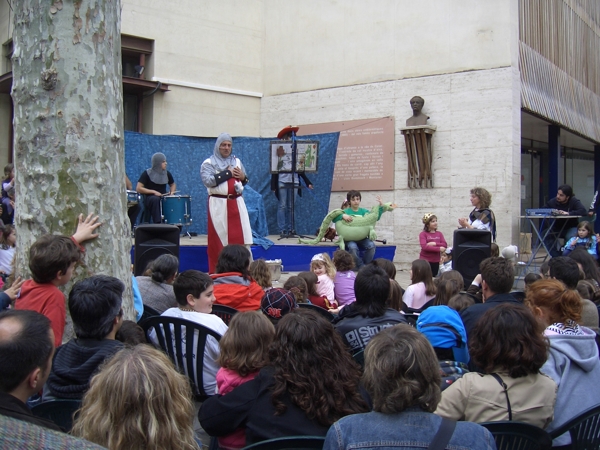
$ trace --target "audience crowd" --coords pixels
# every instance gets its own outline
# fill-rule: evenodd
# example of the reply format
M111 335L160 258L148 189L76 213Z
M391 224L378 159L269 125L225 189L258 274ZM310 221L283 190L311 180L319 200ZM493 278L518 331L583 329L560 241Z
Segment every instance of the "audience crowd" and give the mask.
M150 263L144 276L136 278L142 303L164 318L183 319L210 330L205 338L203 354L196 354L199 335L183 346L185 363L160 350L175 344L177 332L166 333L174 342L161 342L156 330L123 319L123 282L110 276L94 275L74 283L66 299L59 287L67 284L85 252L84 242L97 237L98 217L81 217L74 236L43 235L29 250L31 280L13 280L0 295L0 412L6 434L28 426L33 440L41 428L53 440L65 430L81 448L138 449L191 449L209 446L194 424L195 414L203 431L216 438L215 447L232 450L271 438L302 435L325 437L324 449L373 446L424 448L443 435L451 448L495 449L492 434L477 423L506 420L524 422L551 432L586 410L600 404L600 376L598 307L600 296L600 276L596 261L585 248L573 248L567 256L553 257L537 276L527 276L525 292L513 292L515 269L513 260L495 255L482 261L479 274L465 290L462 274L447 268L434 278L435 261L413 260L410 285L405 290L397 283L394 263L378 258L356 270L353 254L338 249L332 259L325 253L313 256L310 270L289 278L282 289L272 287L269 268L262 260L251 262L251 254L244 245L226 245L219 255L214 275L190 269L179 273L179 260L166 254ZM61 399L80 402L72 429L64 430L55 423L34 414L38 404ZM480 221L489 229L493 213L475 201L475 217L463 220L467 229ZM75 337L63 343L67 305L73 324ZM2 251L14 250L13 229L6 228ZM201 374L203 398L194 398L191 380ZM425 233L435 233L437 217L426 214ZM555 447L568 446L571 438L566 433L553 441ZM231 317L221 316L214 304L236 309ZM451 255L445 245L430 245L444 259ZM9 262L3 273L13 273Z

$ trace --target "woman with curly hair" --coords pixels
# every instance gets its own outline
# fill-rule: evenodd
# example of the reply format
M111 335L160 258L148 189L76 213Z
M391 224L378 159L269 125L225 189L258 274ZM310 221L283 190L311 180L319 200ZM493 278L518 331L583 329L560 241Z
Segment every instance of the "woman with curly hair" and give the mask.
M212 436L221 436L229 434L239 427L246 427L246 445L277 437L300 435L324 436L332 423L344 416L367 411L368 407L359 391L360 368L352 359L338 334L327 320L312 311L298 310L284 316L277 325L275 338L269 350L270 366L262 369L257 377L243 384L224 396L217 395L205 401L199 410L199 419L203 429Z
M459 228L486 230L492 232L492 241L495 242L496 238L496 225L495 216L493 212L490 208L492 200L492 195L486 189L479 187L470 190L470 200L471 204L474 208L468 216L470 217L458 218Z
M579 325L583 306L578 291L566 288L561 281L553 280L538 280L528 288L525 301L545 328L544 333L550 344L547 361L540 370L553 379L558 386L554 418L546 430L552 431L588 409L600 404L600 363L594 332L588 328ZM561 446L571 444L569 433L565 433L553 441L553 446Z
M528 308L522 305L512 303L498 305L486 312L478 321L468 339L469 352L472 360L482 373L472 372L465 374L442 392L442 398L435 413L448 419L481 422L511 420L528 423L544 429L552 421L556 396L556 384L548 377L539 372L546 360L548 345L542 334L543 329Z
M327 434L323 450L342 450L350 448L364 449L369 448L428 448L444 420L433 413L440 399L440 373L438 363L433 349L425 337L409 325L400 324L382 331L371 339L365 350L365 368L363 378L364 385L373 400L373 411L345 417L334 423ZM462 422L456 424L448 444L444 448L467 448L475 450L491 450L496 448L491 433L478 424Z
M120 350L115 356L103 365L99 373L92 378L89 389L83 398L81 409L73 427L72 434L81 437L110 449L144 450L149 449L195 450L199 448L194 436L193 421L194 408L191 391L187 378L176 371L173 365L164 353L144 344Z

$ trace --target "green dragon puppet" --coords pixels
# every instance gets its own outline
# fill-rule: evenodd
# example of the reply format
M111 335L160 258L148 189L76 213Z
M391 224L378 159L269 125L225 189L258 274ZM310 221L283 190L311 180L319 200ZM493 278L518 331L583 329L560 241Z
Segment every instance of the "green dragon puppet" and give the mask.
M345 241L359 241L366 238L372 240L376 240L377 236L374 227L379 217L379 210L382 209L382 212L391 211L398 205L388 203L375 206L364 216L352 216L353 219L350 223L343 220L336 221L336 231L339 237L338 244L341 249L345 249ZM344 214L344 210L340 209L335 209L328 213L322 223L316 238L311 240L307 239L299 239L300 243L313 245L320 243L331 223L336 218Z

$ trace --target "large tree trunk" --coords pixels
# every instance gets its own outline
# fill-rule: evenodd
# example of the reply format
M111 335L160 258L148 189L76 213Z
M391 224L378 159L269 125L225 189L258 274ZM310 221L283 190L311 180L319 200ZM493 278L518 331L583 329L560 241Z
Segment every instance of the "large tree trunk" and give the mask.
M124 309L126 318L134 318L129 251L131 246L129 223L126 213L122 97L120 22L121 0L58 0L53 3L48 0L13 0L14 25L13 83L12 96L14 103L14 137L17 205L15 221L18 233L16 272L28 277L28 249L39 236L46 233L71 235L75 230L78 214L97 213L103 223L98 239L86 243L85 267L78 269L72 282L64 289L66 294L74 281L93 274L101 273L117 277L125 283Z

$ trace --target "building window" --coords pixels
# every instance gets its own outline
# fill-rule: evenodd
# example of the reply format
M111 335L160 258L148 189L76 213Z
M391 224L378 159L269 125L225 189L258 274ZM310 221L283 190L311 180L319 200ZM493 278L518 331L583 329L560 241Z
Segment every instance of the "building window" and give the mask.
M0 68L2 70L1 74L7 73L12 71L12 60L11 60L13 53L13 41L11 37L7 42L3 44L2 53L3 58L2 59L2 65Z

